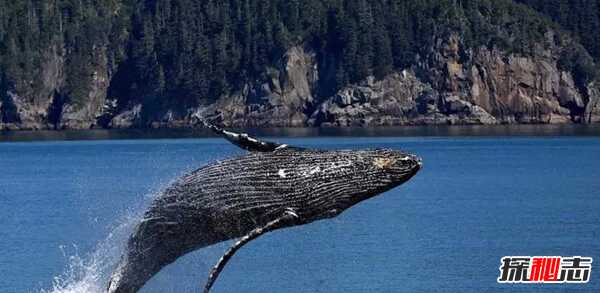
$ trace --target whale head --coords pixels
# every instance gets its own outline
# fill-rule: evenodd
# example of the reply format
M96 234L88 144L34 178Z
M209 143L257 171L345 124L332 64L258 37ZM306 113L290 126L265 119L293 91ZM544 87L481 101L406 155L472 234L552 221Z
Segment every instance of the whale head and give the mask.
M422 168L422 160L417 156L402 151L387 149L377 149L373 150L339 151L332 152L317 160L304 160L309 162L308 167L301 160L297 168L309 170L299 172L313 176L307 185L306 197L295 208L300 214L304 214L307 222L336 216L356 204L398 186L412 178Z

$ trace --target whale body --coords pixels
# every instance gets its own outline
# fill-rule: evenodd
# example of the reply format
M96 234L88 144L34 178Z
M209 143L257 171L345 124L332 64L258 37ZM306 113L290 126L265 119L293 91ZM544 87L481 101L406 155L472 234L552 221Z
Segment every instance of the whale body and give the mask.
M312 150L259 141L246 135L229 132L215 128L225 138L251 151L245 155L213 163L198 169L178 179L152 202L130 237L120 262L113 273L108 288L109 293L126 293L137 292L144 284L164 267L189 252L217 243L246 236L246 242L265 232L287 227L305 224L322 219L334 217L359 202L384 192L405 182L415 175L421 167L421 160L416 156L400 151L386 149L366 150ZM212 274L206 292L228 259L240 247L235 247Z

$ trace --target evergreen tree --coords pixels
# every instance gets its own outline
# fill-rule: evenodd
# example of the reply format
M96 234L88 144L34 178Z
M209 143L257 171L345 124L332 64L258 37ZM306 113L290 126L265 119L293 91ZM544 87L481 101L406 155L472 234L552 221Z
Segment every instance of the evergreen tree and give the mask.
M521 54L532 54L532 48L538 44L544 45L546 32L563 28L573 33L597 61L600 56L600 0L327 0L48 0L0 1L0 95L11 89L24 97L47 98L39 96L42 64L55 54L65 58L66 83L60 90L67 102L84 106L97 66L97 53L105 49L113 79L109 93L123 107L139 102L153 109L182 109L213 100L240 90L246 82L264 82L268 71L278 63L284 53L292 46L309 46L315 51L326 90L321 94L330 95L350 83L362 81L369 75L381 78L393 71L408 68L436 41L456 32L468 47L487 46ZM561 66L576 73L576 81L581 85L594 79L596 67L584 52L574 50L561 57Z

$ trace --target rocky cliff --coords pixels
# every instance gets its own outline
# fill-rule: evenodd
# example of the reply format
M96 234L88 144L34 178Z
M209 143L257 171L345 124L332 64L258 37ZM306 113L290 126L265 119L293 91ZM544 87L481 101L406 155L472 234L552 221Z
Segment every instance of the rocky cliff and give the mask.
M94 52L93 58L97 61L94 65L95 70L89 73L89 82L84 85L86 89L84 100L76 101L69 101L65 95L64 89L67 77L64 68L64 56L54 51L50 53L40 67L39 80L32 80L28 82L36 85L36 89L31 91L19 92L8 90L4 93L4 98L0 100L0 129L29 129L33 130L46 129L87 129L97 127L99 118L105 110L106 94L110 81L110 73L107 67L107 60L105 48L100 48Z
M411 69L392 74L379 81L370 78L361 83L342 90L319 105L308 121L309 125L333 125L338 126L361 125L451 124L570 123L591 123L600 121L598 105L598 88L594 82L577 87L572 72L560 69L558 57L567 47L554 46L549 49L537 48L532 56L523 56L485 47L475 48L465 48L458 36L453 35L447 39L438 39L435 46L425 53L420 62ZM554 42L553 35L549 34L549 41Z
M492 45L474 45L466 41L464 36L455 32L435 34L410 59L410 64L378 77L368 76L364 79L341 87L331 93L331 83L336 79L334 51L329 53L309 42L298 42L265 67L264 74L244 80L230 92L219 97L185 104L164 103L151 105L135 95L144 93L135 83L128 84L128 94L134 96L123 100L119 86L132 79L127 72L120 74L114 72L126 67L127 59L114 57L115 51L125 52L122 29L115 32L123 42L114 45L105 37L91 43L83 58L86 70L74 71L73 60L74 51L59 40L51 41L49 47L42 52L35 76L18 77L15 86L0 85L0 129L66 129L160 127L192 127L197 116L228 126L240 127L251 126L267 127L416 125L435 124L586 123L600 122L600 88L595 80L581 80L578 66L565 66L565 60L575 52L589 64L594 62L584 49L566 34L550 29L546 31L541 42L526 51L515 52ZM156 92L163 90L170 78L158 63Z
M575 83L572 72L559 68L559 57L563 50L571 50L569 46L553 46L548 49L539 48L530 56L519 55L485 47L467 48L456 34L444 39L436 39L435 45L418 57L420 61L414 67L390 74L379 80L371 76L362 82L348 86L329 97L317 97L320 76L314 53L305 48L294 47L285 54L278 68L273 69L272 79L260 84L247 84L241 93L233 97L222 97L218 102L199 109L197 114L230 126L370 126L393 125L549 123L592 123L600 121L599 90L594 81L579 87ZM550 33L547 37L550 43L557 42Z

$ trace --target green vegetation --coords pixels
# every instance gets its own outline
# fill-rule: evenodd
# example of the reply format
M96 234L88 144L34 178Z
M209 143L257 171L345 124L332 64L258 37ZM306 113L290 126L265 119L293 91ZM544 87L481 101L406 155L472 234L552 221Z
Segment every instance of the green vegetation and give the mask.
M594 0L571 0L567 1L563 0L517 0L527 5L549 17L564 28L574 33L578 36L581 43L595 59L600 58L600 34L598 34L600 27L600 1Z
M506 0L214 0L18 0L0 2L0 96L9 88L28 97L46 99L36 95L44 85L40 70L42 64L49 62L64 62L66 80L60 94L73 104L84 103L102 51L106 50L109 70L114 76L109 91L109 97L118 98L121 107L132 101L145 103L145 109L169 107L183 109L237 90L244 82L265 79L268 67L277 62L290 46L307 43L317 52L322 71L323 95L330 94L348 83L359 81L372 74L379 78L396 69L402 69L415 64L417 53L423 54L436 38L457 32L468 46L484 45L522 54L530 54L535 46L545 40L544 34L555 26L550 18L579 35L583 43L596 59L600 57L598 1L563 1L521 0L522 4ZM563 66L576 69L582 83L591 80L596 69L579 52L561 58ZM543 18L525 4L549 16Z
M104 46L109 46L109 58L116 62L124 57L124 52L118 49L120 43L126 39L129 14L117 0L58 0L54 1L36 0L27 1L0 1L0 88L14 90L24 96L42 99L48 98L35 96L45 84L41 82L40 69L44 63L65 62L66 88L62 89L64 95L70 97L75 104L84 100L88 92L89 81L93 76L94 65L99 61L95 58ZM60 56L65 55L64 61Z
M498 46L515 51L527 51L541 38L549 23L530 10L518 7L509 1L393 1L371 0L343 1L300 0L258 1L243 0L221 1L164 0L143 2L137 5L133 14L132 39L128 74L140 78L118 88L126 92L115 96L150 97L184 106L197 103L203 99L212 99L236 89L244 81L263 78L267 65L275 63L286 49L295 44L308 43L319 53L322 67L334 66L335 76L323 77L329 87L328 94L349 83L359 81L370 75L382 77L393 69L405 68L415 63L415 55L431 44L433 38L456 30L474 45ZM518 36L514 40L508 36Z
M600 1L595 0L519 0L518 1L531 7L547 16L557 23L563 28L573 33L575 37L586 49L596 62L600 61L600 28ZM576 82L581 86L596 78L598 74L597 69L590 58L576 49L575 51L567 52L562 56L560 62L563 67L571 70L575 73Z

